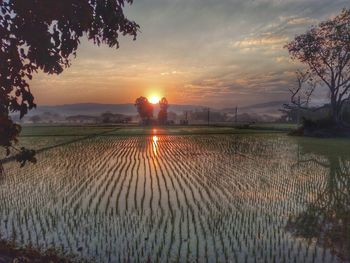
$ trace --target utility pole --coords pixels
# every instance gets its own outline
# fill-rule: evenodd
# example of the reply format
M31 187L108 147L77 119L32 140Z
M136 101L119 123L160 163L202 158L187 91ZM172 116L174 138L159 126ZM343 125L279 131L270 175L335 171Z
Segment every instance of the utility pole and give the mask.
M301 100L299 95L298 98L298 104L297 119L297 125L299 128L300 124L300 106Z
M210 125L210 108L206 109L208 110L207 116L208 126Z
M238 106L236 106L235 111L235 124L237 124L238 118L237 119L238 111Z
M184 111L185 119L183 120L184 119L180 120L180 123L184 125L188 125L189 124L188 121L188 111Z

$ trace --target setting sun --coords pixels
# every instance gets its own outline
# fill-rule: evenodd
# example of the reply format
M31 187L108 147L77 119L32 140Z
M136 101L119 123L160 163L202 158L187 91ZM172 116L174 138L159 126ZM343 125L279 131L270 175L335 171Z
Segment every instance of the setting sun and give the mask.
M149 99L149 101L150 103L155 104L159 103L160 99L160 97L156 96L151 96Z

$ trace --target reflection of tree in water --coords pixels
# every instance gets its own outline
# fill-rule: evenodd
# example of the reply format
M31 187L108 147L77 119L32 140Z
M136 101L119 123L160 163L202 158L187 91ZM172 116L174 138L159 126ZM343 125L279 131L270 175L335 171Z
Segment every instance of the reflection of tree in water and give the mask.
M5 172L3 164L3 160L0 159L0 184L1 184L5 176Z
M322 167L326 168L328 172L325 183L317 194L314 202L308 204L305 211L291 218L288 223L287 228L292 231L298 236L308 238L315 238L320 245L330 248L339 256L345 260L350 260L350 151L348 142L341 143L333 141L329 141L323 142L311 140L306 141L303 138L300 143L300 158L298 163L313 162Z

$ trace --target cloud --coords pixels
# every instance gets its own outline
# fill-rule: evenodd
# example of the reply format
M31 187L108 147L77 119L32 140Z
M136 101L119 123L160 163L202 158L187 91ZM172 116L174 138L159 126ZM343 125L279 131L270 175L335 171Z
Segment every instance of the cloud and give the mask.
M177 75L184 74L185 72L178 71L176 70L171 70L173 71L161 72L160 75L162 76Z
M306 17L302 17L293 16L284 18L282 18L286 20L288 25L310 25L315 24L319 22L320 21L314 18Z
M349 6L348 0L173 0L137 0L131 6L127 6L126 15L141 25L141 31L136 41L126 37L120 38L120 50L111 49L106 46L97 47L83 38L78 51L78 58L72 61L72 67L57 77L48 77L43 74L37 75L33 83L33 89L37 97L37 102L42 104L53 103L78 102L96 100L113 103L133 101L137 93L145 94L152 89L156 89L163 93L174 103L192 103L213 105L224 107L237 101L241 104L246 104L273 99L282 99L288 97L287 86L295 84L290 72L294 72L298 65L291 63L287 51L282 47L296 35L305 32L310 26L339 12L344 7ZM77 93L73 100L70 90Z
M262 47L262 46L271 48L276 47L276 46L281 47L289 41L289 37L283 35L279 36L268 33L260 36L252 37L237 41L232 44L233 47L243 48L247 48Z
M258 73L254 72L242 75L236 72L229 72L225 74L220 74L208 77L204 76L184 86L183 97L187 97L194 101L199 102L201 101L220 108L224 105L233 105L238 104L241 106L263 101L280 100L288 100L289 96L288 88L295 85L295 75L294 71L286 69Z

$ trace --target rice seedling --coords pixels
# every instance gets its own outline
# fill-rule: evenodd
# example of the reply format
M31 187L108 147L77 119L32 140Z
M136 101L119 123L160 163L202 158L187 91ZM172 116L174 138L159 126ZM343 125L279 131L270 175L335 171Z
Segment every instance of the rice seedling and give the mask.
M11 240L21 246L31 245L44 249L53 247L83 259L101 262L172 262L176 261L221 262L339 262L345 261L329 247L293 235L295 231L286 227L293 218L307 209L309 204L316 201L328 186L329 168L318 164L327 161L323 154L299 152L301 142L283 135L176 135L158 135L156 142L152 136L123 136L112 134L79 141L39 153L38 164L19 169L15 163L9 162L4 165L8 175L0 183L0 238ZM306 162L311 158L318 162Z

